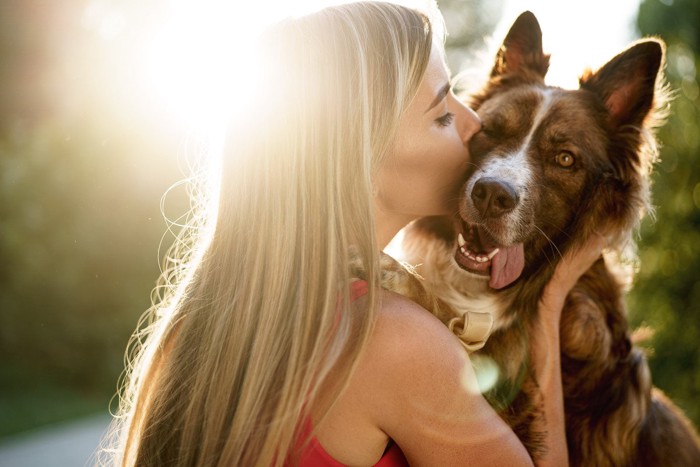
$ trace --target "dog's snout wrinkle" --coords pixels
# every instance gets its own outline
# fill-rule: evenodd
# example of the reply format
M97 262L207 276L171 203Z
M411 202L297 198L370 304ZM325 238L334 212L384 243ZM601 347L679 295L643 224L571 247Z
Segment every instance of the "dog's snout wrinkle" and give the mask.
M471 199L480 215L485 218L497 218L514 210L520 200L517 191L508 183L500 179L489 177L482 177L474 183L471 193Z

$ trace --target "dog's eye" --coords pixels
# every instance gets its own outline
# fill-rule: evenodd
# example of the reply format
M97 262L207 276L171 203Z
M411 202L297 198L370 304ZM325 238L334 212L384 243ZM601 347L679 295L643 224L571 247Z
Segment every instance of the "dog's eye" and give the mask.
M563 151L556 155L555 162L561 167L565 168L569 168L573 166L575 162L575 157L571 152Z

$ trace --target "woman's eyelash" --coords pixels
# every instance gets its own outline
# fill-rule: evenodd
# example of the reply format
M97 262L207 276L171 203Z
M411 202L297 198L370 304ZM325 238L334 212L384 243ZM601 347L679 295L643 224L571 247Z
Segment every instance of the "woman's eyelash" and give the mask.
M454 118L454 114L450 112L447 112L446 114L436 119L436 121L439 125L444 127L449 126L452 122Z

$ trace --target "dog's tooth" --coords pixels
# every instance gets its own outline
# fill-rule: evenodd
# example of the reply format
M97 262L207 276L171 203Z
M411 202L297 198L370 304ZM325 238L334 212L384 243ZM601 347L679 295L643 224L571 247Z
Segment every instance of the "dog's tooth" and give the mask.
M472 255L468 255L468 258L473 261L477 261L476 257Z
M460 247L463 247L466 243L466 242L461 232L460 232L458 236L458 243Z
M487 255L488 260L492 260L499 251L499 248L497 248L495 249Z
M460 250L465 256L468 254L468 250L463 246L462 247L461 245Z

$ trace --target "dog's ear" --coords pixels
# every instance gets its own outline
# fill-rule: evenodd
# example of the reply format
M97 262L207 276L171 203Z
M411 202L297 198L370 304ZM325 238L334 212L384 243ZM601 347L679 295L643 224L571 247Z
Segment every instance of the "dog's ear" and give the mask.
M624 125L641 125L654 106L654 100L658 74L664 59L664 44L657 40L645 40L637 43L615 57L595 73L586 73L580 80L580 87L596 93L602 100L609 113L609 120L614 129Z
M528 69L543 78L546 74L549 66L549 55L544 54L542 48L542 33L538 22L534 14L529 11L525 11L515 21L497 53L495 63L491 73L491 77L512 73L523 72Z

